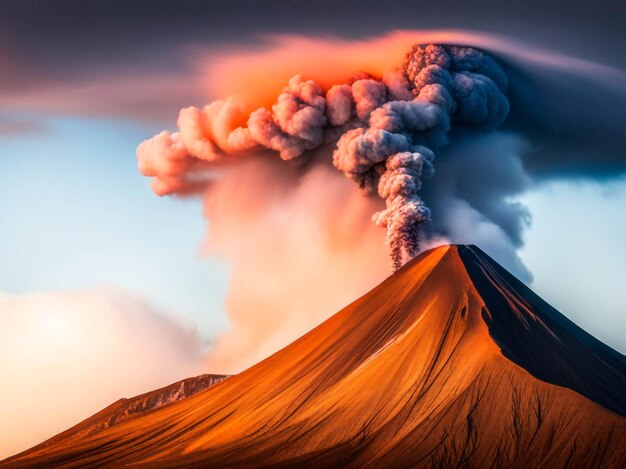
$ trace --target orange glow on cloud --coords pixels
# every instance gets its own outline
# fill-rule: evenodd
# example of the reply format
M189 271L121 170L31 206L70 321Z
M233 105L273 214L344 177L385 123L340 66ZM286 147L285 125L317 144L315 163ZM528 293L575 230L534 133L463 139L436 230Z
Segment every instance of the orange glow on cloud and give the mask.
M232 51L226 55L214 57L206 70L209 88L216 97L234 96L251 109L263 106L270 106L292 76L298 73L305 78L314 80L324 88L329 88L331 85L348 81L352 75L359 71L366 72L379 77L402 62L404 56L413 44L423 42L438 42L450 37L446 31L436 32L397 31L384 36L367 40L351 41L334 38L315 38L293 35L283 35L267 36L268 44L267 48L257 51Z
M605 77L623 77L622 73L610 67L549 51L527 43L522 43L499 35L452 29L434 30L396 30L384 35L362 40L351 40L329 37L323 38L298 35L268 35L264 37L266 46L256 50L230 49L227 53L211 55L209 59L201 60L205 83L214 99L223 99L230 96L235 97L248 111L261 106L270 106L291 77L297 73L307 79L312 79L324 87L345 82L356 72L361 71L379 76L401 63L405 55L414 44L433 43L463 45L478 47L514 62L525 62L548 67L572 70Z

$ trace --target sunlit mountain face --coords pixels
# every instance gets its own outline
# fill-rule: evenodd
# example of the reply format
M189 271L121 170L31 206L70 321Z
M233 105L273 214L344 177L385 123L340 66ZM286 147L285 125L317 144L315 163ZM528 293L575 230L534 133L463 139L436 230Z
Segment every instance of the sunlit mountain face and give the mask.
M485 466L507 466L562 467L574 460L584 466L621 467L625 460L626 400L622 391L626 384L626 361L624 356L605 346L556 311L475 246L443 246L423 253L378 286L293 343L253 367L192 396L89 433L71 431L4 462L9 467L65 467L130 464L151 467L202 466L213 467L294 466L334 467Z

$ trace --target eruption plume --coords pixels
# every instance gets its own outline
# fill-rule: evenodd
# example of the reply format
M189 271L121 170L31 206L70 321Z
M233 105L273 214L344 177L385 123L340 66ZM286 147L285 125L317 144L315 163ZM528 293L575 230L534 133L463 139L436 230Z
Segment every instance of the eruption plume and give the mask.
M310 161L320 152L310 151L328 145L336 145L331 157L334 167L356 182L365 193L377 193L387 207L373 215L374 223L386 229L387 241L394 271L419 252L419 226L430 219L431 213L419 195L423 178L433 177L435 153L448 143L448 135L452 127L472 125L484 128L494 128L503 122L509 111L506 74L493 57L474 48L442 45L419 45L412 48L402 63L378 77L358 72L350 80L323 88L320 84L297 75L291 78L270 108L262 107L246 115L234 100L217 101L201 109L192 107L181 110L178 120L179 131L172 133L165 131L139 145L137 152L140 172L153 178L152 188L159 195L190 192L204 187L210 179L206 176L211 168L272 151L285 161L295 160Z

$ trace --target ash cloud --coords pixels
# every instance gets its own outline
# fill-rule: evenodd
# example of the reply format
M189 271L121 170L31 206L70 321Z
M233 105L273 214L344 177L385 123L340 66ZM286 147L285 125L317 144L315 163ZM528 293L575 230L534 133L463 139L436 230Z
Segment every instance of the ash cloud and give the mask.
M291 78L270 108L260 107L246 116L233 101L215 102L202 109L192 107L181 110L178 120L179 132L163 132L138 146L139 168L144 175L154 177L152 187L158 195L186 192L197 180L197 171L213 163L229 162L263 150L272 150L284 161L310 158L310 152L338 138L332 157L333 166L357 183L366 193L377 193L385 202L386 208L372 215L376 224L386 229L388 246L394 271L418 253L420 226L431 218L431 212L419 195L422 179L433 177L435 153L447 144L449 131L456 124L475 126L481 130L496 128L508 115L509 105L506 95L508 83L506 74L493 57L475 48L431 44L412 47L402 63L379 78L358 71L348 83L338 83L325 90L317 83L297 75Z
M209 228L204 251L225 261L233 269L225 306L232 324L207 357L211 371L234 374L284 346L375 285L419 250L445 243L476 243L526 283L533 278L518 255L531 214L516 198L552 174L580 174L582 155L586 152L585 164L596 169L606 166L623 175L626 167L615 151L595 153L594 135L606 135L606 143L623 139L615 124L599 130L597 124L622 114L623 75L608 67L516 44L501 37L452 31L428 32L405 31L362 42L284 36L275 38L267 50L229 53L212 64L209 84L214 95L230 97L204 107L181 110L178 132L166 131L139 145L139 169L150 178L157 195L202 196ZM573 154L562 150L573 146L554 135L555 126L578 143ZM474 47L436 46L450 43L468 44ZM537 108L547 113L535 120ZM562 116L574 108L576 116ZM558 87L558 80L572 85ZM579 130L586 122L588 133Z

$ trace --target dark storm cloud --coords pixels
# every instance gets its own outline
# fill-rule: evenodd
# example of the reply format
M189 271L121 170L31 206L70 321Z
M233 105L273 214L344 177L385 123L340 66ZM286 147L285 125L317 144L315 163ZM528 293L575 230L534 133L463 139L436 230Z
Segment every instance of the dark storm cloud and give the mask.
M58 53L76 57L97 51L99 55L113 57L126 54L131 55L134 48L198 40L248 40L261 33L281 32L341 35L347 37L374 35L396 28L462 28L504 33L527 39L531 36L542 42L548 41L560 49L567 44L583 55L605 62L611 60L625 61L624 57L614 54L620 47L593 50L602 42L621 40L626 25L622 3L616 0L589 2L581 0L528 0L524 2L503 2L496 0L480 0L469 3L456 0L441 0L436 2L357 0L274 0L258 1L252 0L216 1L188 0L180 2L141 0L127 1L86 2L78 0L5 0L0 3L0 21L2 36L24 51L44 59Z
M510 73L513 82L511 87L513 108L508 127L522 130L533 146L523 155L529 173L541 178L552 177L588 177L604 179L618 177L626 172L626 137L625 133L626 111L626 73L592 64L583 64L581 71L562 68L555 64L548 64L543 66L521 67Z
M6 0L0 2L0 107L4 109L23 108L35 110L130 117L163 122L180 106L206 101L210 97L192 60L195 45L210 53L235 45L259 47L258 35L279 33L324 34L348 38L366 37L401 28L463 28L503 34L567 54L626 69L626 55L622 53L626 20L621 2L610 0L591 3L580 0L508 2L483 0L469 4L448 0L435 2L353 0L345 1L196 1L174 2L141 0L131 1L84 2L77 0L40 1L30 0ZM615 106L624 99L624 83L601 84L586 77L565 76L554 70L536 71L520 77L510 91L524 94L523 99L511 101L533 103L513 110L510 121L535 122L526 131L535 145L525 158L529 171L536 175L551 175L608 177L625 172L622 127L625 106Z

